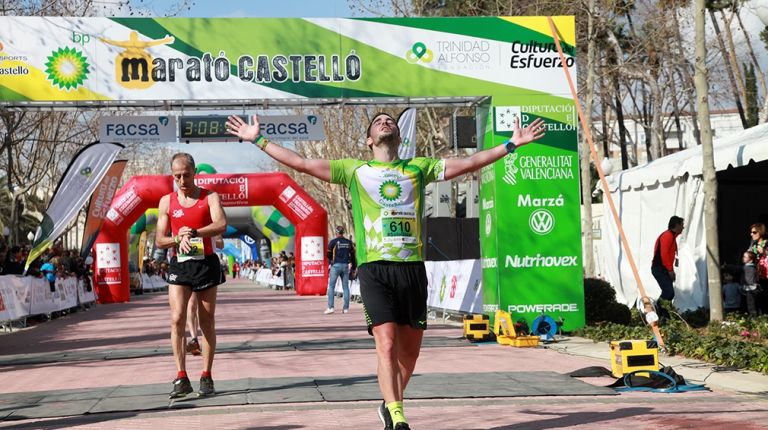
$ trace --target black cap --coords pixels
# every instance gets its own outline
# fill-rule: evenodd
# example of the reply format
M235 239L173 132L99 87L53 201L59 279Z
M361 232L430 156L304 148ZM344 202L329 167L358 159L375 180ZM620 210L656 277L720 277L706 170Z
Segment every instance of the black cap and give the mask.
M336 233L339 234L344 234L344 227L342 226L337 226L336 229Z

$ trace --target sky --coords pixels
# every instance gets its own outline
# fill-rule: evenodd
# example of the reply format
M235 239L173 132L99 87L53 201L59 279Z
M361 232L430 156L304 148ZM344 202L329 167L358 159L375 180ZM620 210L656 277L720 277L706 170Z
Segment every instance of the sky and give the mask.
M353 10L349 5L347 0L220 0L216 1L208 0L195 0L194 4L191 9L184 12L179 15L185 17L282 17L348 17L353 16ZM138 7L146 7L158 14L168 10L173 1L169 0L147 0L141 1L131 0L131 4Z

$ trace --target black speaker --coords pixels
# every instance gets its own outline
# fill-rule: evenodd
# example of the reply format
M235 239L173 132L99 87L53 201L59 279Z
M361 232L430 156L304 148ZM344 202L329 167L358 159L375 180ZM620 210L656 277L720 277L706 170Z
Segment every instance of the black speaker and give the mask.
M474 116L457 116L455 125L456 135L456 146L459 148L464 148L477 149L476 121Z
M479 218L461 218L458 219L460 231L459 235L460 243L460 259L480 259L479 221Z
M426 218L426 241L425 245L426 251L425 256L427 261L441 261L456 260L460 259L460 251L459 230L456 218L439 217L433 218Z

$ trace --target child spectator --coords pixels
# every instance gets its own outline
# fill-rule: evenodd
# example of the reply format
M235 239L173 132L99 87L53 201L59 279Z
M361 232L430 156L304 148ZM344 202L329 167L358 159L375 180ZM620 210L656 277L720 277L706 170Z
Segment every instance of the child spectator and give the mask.
M723 273L723 279L724 283L722 286L723 302L723 306L726 313L737 312L740 310L741 304L742 286L738 283L734 282L733 274L727 271Z
M744 263L741 281L743 291L746 297L748 315L757 316L757 303L756 299L759 291L759 284L756 266L757 255L751 251L744 251L742 259Z

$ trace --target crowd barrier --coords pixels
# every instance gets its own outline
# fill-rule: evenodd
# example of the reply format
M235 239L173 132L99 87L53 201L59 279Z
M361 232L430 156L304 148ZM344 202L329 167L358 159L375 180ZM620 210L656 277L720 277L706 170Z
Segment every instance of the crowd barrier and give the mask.
M425 262L428 281L428 307L434 310L441 310L465 313L481 313L483 301L482 292L482 274L479 260L455 260L453 261L429 261ZM244 277L265 285L282 287L284 278L272 276L271 269L261 269L257 271L245 272ZM353 299L360 296L360 282L356 279L349 282L350 295ZM342 295L341 279L338 279L333 291L338 295Z
M157 275L148 276L146 273L142 273L142 291L155 291L168 289L167 288L169 284L161 277Z
M97 301L95 292L92 288L88 292L87 283L72 277L57 279L55 283L55 291L50 290L49 282L45 279L27 276L23 277L12 275L0 276L0 323L20 320L32 315L48 314L66 310Z

